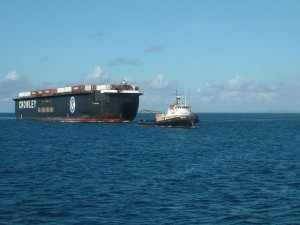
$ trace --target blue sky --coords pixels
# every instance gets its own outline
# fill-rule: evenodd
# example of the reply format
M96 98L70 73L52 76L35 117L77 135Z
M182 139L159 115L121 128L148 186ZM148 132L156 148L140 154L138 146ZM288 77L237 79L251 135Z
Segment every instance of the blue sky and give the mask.
M27 0L28 1L0 0L0 112L14 112L13 98L17 96L18 92L83 84L96 84L119 83L123 77L133 84L139 85L144 94L140 99L140 109L165 110L172 101L176 88L183 96L186 88L187 102L194 112L272 112L282 111L300 112L300 1L276 0L229 1L225 0L149 1L151 0L105 1Z

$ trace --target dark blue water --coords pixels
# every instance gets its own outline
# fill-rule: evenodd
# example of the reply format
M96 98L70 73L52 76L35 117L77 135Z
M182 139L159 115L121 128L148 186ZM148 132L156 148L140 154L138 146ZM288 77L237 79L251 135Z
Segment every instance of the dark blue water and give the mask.
M200 122L197 129L187 129L139 127L136 122L128 123L73 123L26 121L16 121L12 114L0 114L0 224L183 224L299 224L300 218L300 114L199 114ZM136 120L149 117L149 115L138 115Z

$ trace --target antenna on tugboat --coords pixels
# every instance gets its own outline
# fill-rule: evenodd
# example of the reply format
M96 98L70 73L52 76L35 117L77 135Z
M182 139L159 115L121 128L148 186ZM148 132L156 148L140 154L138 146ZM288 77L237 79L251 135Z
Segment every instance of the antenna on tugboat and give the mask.
M184 103L186 106L186 84L185 87L185 103Z
M174 105L178 105L179 103L180 98L177 92L177 88L175 94L175 100Z

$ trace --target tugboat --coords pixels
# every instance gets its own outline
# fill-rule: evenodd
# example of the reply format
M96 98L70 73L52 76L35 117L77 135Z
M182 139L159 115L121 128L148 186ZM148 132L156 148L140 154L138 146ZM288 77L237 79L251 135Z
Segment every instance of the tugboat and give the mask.
M195 114L191 113L190 106L186 105L187 104L180 103L180 97L177 93L177 91L176 91L174 104L170 105L166 114L164 113L156 114L156 119L154 120L139 120L138 123L141 126L148 126L169 127L175 127L190 128L195 126L195 124L199 122L198 116Z

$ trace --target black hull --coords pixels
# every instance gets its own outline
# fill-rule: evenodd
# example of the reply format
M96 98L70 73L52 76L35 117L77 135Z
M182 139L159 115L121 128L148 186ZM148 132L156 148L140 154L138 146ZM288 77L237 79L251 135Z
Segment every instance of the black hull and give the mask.
M187 128L194 127L199 121L198 116L193 114L193 115L188 116L184 117L178 117L166 120L159 121L153 120L141 120L138 122L140 126L148 126L167 127L178 127Z
M113 122L132 121L136 116L139 104L139 93L102 93L99 91L90 91L92 92L79 93L61 94L46 96L19 98L15 99L15 115L17 119L38 120L70 121L93 122L100 121Z

